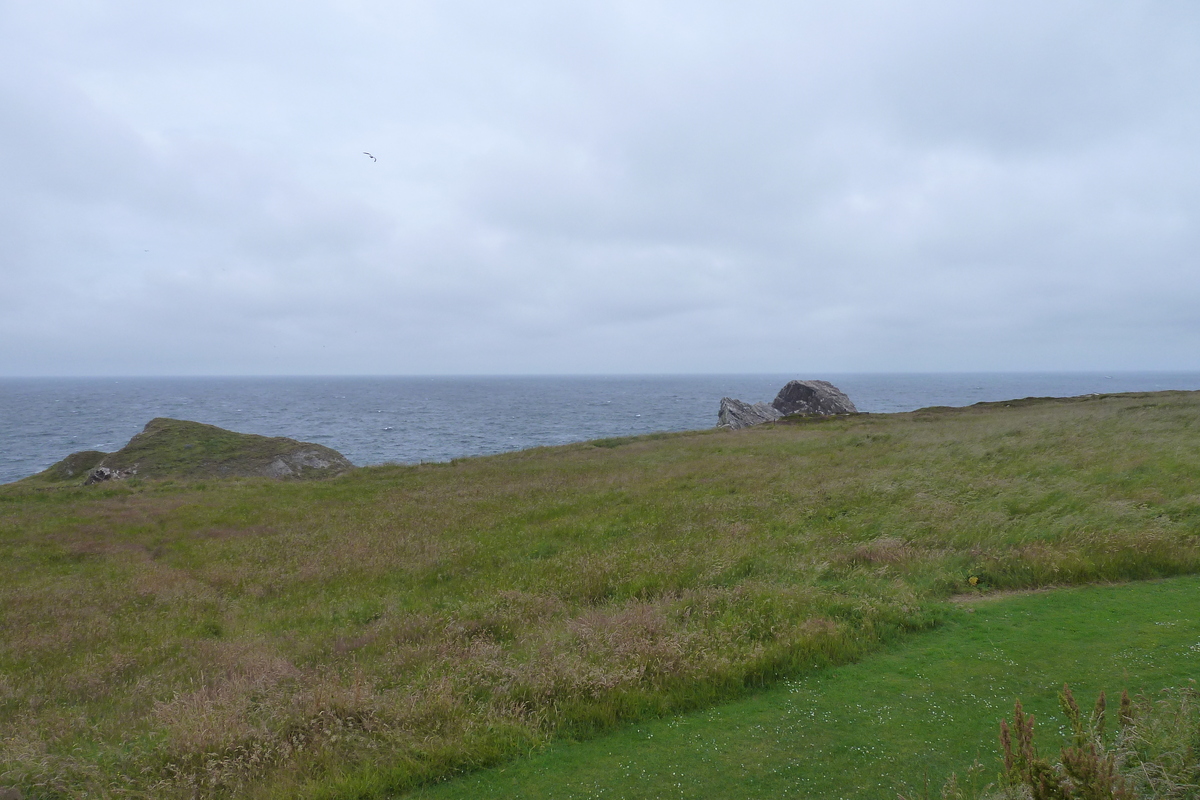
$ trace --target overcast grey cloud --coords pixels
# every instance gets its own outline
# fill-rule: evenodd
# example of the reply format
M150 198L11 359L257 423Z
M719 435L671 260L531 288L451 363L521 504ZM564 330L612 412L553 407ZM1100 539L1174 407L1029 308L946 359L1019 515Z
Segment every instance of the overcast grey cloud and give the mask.
M754 372L1200 368L1200 6L1190 2L741 2L210 2L191 4L71 0L0 0L0 375Z

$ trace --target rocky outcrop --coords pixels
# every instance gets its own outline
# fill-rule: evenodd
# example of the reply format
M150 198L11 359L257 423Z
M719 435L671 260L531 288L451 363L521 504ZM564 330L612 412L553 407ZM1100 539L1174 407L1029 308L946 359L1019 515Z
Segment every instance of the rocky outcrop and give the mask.
M734 430L779 419L784 415L771 405L763 402L751 404L735 399L726 397L721 400L718 416L718 427L728 428Z
M271 462L264 470L264 474L274 478L297 477L309 472L316 471L320 472L332 469L342 470L350 463L337 453L326 448L320 450L312 449L300 450L280 456ZM328 455L333 452L333 459Z
M110 469L110 467L100 466L90 471L83 485L93 485L97 483L113 480L122 480L137 474L137 469L135 464L134 466L123 470Z
M106 454L94 450L73 454L30 479L42 482L61 482L78 479L86 475L85 485L137 477L144 479L174 478L178 479L235 477L316 478L333 476L354 468L344 456L331 448L287 438L243 434L200 423L163 418L152 419L122 450Z
M857 413L857 409L847 396L836 387L827 381L816 380L806 381L793 380L784 386L773 401L771 405L783 415L792 415L796 414L822 416Z
M718 414L718 427L735 430L780 419L787 416L826 416L857 413L857 409L847 396L829 382L817 380L805 381L794 380L785 385L770 404L760 402L752 404L732 398L722 398Z

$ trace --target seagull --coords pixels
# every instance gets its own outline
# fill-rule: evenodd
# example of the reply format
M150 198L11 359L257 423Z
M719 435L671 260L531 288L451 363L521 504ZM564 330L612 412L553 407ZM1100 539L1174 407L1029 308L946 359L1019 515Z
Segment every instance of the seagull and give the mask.
M376 157L369 153L370 152L363 151L363 154L367 155L371 158L373 162L377 161Z

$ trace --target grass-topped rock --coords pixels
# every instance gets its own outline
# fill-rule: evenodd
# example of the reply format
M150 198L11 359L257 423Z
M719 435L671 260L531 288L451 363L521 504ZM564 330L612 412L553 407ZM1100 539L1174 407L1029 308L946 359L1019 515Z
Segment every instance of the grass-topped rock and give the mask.
M224 477L318 478L340 474L354 467L346 458L331 448L287 438L238 433L207 424L166 418L155 418L120 451L106 454L98 451L84 451L73 454L28 480L35 482L96 482L137 476L143 478L201 478Z

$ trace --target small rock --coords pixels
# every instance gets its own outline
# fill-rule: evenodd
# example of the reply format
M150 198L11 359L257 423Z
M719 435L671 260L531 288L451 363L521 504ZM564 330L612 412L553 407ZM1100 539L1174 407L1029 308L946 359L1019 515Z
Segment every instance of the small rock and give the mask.
M98 467L91 471L85 481L85 485L91 485L112 479L113 471L106 467Z
M125 470L112 469L103 465L92 470L85 481L84 485L92 485L101 482L113 480L122 480L136 474L137 472L136 466ZM0 800L4 800L1 796Z
M266 476L276 478L295 477L295 472L283 457L279 457L266 466L263 471Z
M302 476L311 470L321 471L339 467L344 463L349 464L336 451L309 449L300 450L277 457L264 469L264 474L270 477L279 478Z

